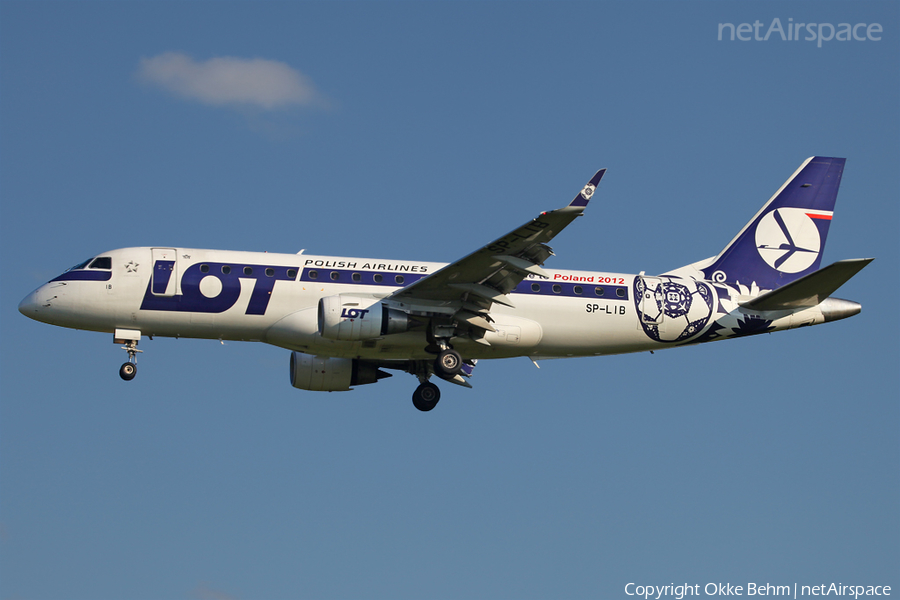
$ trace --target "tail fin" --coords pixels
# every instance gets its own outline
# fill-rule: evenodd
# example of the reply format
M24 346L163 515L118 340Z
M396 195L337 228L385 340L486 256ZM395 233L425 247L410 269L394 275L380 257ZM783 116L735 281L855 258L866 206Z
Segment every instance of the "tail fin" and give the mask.
M720 254L707 266L702 269L705 279L720 282L741 283L747 285L755 283L762 289L774 289L819 269L823 251L845 162L845 158L812 157L807 159Z

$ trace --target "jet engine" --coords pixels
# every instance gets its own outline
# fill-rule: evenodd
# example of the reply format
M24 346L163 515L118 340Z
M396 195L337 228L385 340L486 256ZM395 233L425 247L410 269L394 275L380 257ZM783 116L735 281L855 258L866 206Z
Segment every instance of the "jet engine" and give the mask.
M356 359L315 356L294 351L291 355L290 364L291 385L296 388L313 391L349 391L351 386L375 383L380 379L392 376L391 374L380 370L373 364Z
M381 302L357 297L338 295L321 298L318 305L318 331L322 337L333 340L346 341L359 341L407 331L414 325L408 314L400 310L392 308Z

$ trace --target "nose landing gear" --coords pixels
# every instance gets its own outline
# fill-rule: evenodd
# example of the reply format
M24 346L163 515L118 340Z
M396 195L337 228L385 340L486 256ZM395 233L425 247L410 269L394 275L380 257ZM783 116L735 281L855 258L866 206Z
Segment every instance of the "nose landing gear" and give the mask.
M121 347L128 353L129 357L128 362L126 362L119 368L119 374L122 379L126 381L132 380L136 375L137 368L136 365L136 354L143 352L137 349L138 340L127 340L125 346Z
M129 381L135 377L136 373L136 364L131 362L126 362L120 367L119 374L122 379L126 381Z

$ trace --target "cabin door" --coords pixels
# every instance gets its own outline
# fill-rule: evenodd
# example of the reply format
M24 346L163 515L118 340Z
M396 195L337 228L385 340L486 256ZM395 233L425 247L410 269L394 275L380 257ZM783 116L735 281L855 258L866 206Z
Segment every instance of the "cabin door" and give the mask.
M641 307L641 318L644 325L657 326L661 332L664 330L664 313L663 308L664 304L661 295L663 292L661 279L653 277L641 277L642 286L642 296L640 301Z
M176 295L178 284L177 255L175 249L167 248L152 248L152 260L151 293L156 296L170 297Z

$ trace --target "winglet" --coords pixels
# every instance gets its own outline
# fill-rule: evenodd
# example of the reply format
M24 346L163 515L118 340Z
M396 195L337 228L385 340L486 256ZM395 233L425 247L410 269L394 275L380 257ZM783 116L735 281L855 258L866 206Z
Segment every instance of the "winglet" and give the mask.
M566 208L579 208L583 210L587 205L595 191L597 186L604 175L607 169L603 168L598 171L585 186L583 189Z

